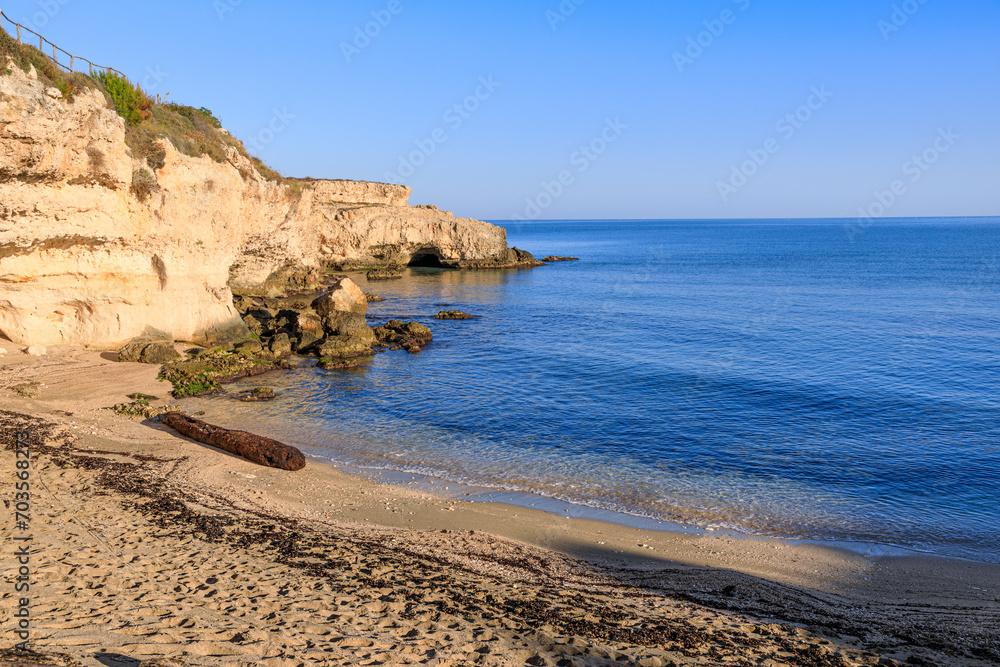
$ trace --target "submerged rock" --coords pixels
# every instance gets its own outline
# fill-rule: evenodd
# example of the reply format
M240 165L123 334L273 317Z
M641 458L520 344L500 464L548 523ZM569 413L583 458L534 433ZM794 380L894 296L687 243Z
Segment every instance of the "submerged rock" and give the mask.
M405 349L411 352L419 352L425 344L432 340L432 333L429 328L416 322L404 322L397 320L391 320L384 325L373 330L380 345L392 350L399 349Z
M379 295L371 293L365 293L366 300L370 303L379 302L383 302L387 299Z
M276 398L276 394L274 390L268 387L258 387L239 397L238 401L247 402L270 401Z
M367 272L366 277L369 281L398 279L402 277L402 272L395 268L384 268L382 269L375 269Z
M320 368L326 370L343 370L357 367L371 358L369 355L364 355L350 358L321 358L317 365Z
M541 262L549 262L547 263L570 261L579 261L578 257L561 256L557 256L551 255L552 256L543 257Z
M434 319L439 320L466 320L473 319L473 315L457 310L451 310L449 311L441 311L434 316Z

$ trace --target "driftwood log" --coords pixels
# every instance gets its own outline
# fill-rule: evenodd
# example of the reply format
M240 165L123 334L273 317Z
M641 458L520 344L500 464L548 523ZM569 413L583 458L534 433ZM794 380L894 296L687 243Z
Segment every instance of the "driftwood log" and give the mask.
M162 423L194 440L223 450L264 466L293 471L300 470L305 467L305 458L301 451L296 448L272 439L237 430L230 430L201 421L179 412L171 412L162 417Z

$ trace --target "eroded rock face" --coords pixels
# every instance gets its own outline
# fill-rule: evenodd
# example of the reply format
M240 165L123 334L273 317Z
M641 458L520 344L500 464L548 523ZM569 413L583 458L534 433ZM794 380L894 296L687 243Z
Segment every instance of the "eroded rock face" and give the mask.
M270 296L319 286L324 267L424 263L452 266L499 266L524 259L509 254L504 230L481 221L457 218L431 207L408 207L409 187L351 181L300 181L292 186L263 178L252 162L230 147L226 162L185 156L164 140L162 165L135 158L125 143L125 124L100 93L84 89L70 101L48 95L38 78L15 67L9 75L0 76L0 333L21 345L122 345L152 327L167 337L207 344L243 340L251 332L233 305L233 292ZM141 199L130 191L134 173L144 169L156 180L149 196Z

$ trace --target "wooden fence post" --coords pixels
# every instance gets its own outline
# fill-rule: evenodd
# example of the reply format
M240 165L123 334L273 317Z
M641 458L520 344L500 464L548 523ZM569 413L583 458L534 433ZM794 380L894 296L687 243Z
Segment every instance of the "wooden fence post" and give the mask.
M74 71L74 57L71 53L70 58L70 72L73 73Z
M17 29L18 43L20 44L22 43L21 32L21 28L20 24L17 24Z

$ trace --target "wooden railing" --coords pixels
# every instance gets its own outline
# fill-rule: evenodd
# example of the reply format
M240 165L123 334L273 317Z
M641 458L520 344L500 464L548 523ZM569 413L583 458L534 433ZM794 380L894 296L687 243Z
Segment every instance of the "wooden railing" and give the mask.
M22 31L27 31L38 38L38 48L40 52L51 60L59 67L72 73L76 71L84 71L75 69L79 60L87 64L91 76L101 72L111 72L119 76L124 77L122 73L115 69L97 65L85 58L71 54L47 40L41 35L33 30L14 21L0 11L0 29L4 29L12 38L15 34L3 27L4 18L15 27L17 40L20 45L25 43L22 39ZM68 58L68 64L59 61L59 52ZM51 48L50 56L46 44ZM34 41L32 37L32 47Z

